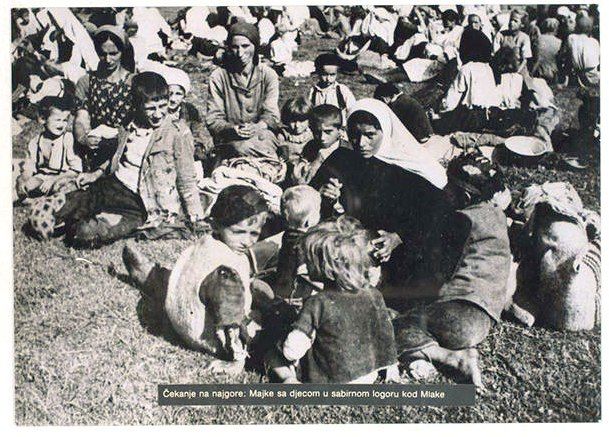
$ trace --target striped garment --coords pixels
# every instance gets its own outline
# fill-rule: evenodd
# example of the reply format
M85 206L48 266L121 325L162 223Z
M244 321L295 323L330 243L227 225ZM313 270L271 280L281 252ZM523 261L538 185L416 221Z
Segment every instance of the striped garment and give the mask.
M596 325L600 322L601 315L600 311L601 297L601 255L600 240L596 239L590 242L588 251L582 261L586 265L590 268L594 275L596 282L596 291L595 295L596 309Z

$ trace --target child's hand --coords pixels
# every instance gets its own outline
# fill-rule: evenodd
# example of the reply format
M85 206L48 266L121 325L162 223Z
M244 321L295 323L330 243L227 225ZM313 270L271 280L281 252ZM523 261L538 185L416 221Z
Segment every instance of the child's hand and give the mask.
M336 200L340 197L341 193L342 183L340 183L338 179L334 178L330 178L328 183L327 183L321 187L320 192L321 195L328 198L332 200Z
M385 262L389 260L394 249L403 243L400 237L397 233L390 233L383 230L379 230L380 237L372 241L375 248L373 252L373 256L380 262Z
M39 191L45 194L48 194L51 190L53 186L59 179L57 178L47 178L41 183L39 187Z

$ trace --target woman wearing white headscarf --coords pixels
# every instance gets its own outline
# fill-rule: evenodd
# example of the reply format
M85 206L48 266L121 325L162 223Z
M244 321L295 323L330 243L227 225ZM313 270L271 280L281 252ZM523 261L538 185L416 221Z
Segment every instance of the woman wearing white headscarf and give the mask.
M378 238L372 242L375 247L374 256L381 262L390 261L387 267L388 271L408 271L418 260L417 256L425 249L430 237L450 209L450 203L442 189L446 182L445 169L427 154L424 148L402 124L388 106L378 100L364 99L353 105L347 122L349 138L354 150L343 147L336 149L322 164L309 184L319 190L323 198L322 215L331 215L338 204L344 209L345 213L359 219L365 227L378 232Z
M363 151L363 148L371 147L377 149L372 156L386 163L396 165L426 179L438 188L443 188L447 182L445 170L435 158L427 152L426 147L420 143L416 139L402 123L388 105L376 99L366 98L358 101L349 108L348 121L358 112L371 115L377 122L378 127L375 134L376 143L377 147L373 147L372 140L367 138L365 134L359 136L356 140L360 144L352 144L364 155L369 151ZM370 117L359 117L355 115L355 119L366 118ZM355 137L350 141L354 142Z

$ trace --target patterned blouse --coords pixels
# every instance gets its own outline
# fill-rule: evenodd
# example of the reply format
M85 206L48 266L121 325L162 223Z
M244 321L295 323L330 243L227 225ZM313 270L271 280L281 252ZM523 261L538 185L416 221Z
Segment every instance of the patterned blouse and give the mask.
M132 75L129 75L115 83L109 81L105 78L99 77L96 73L92 73L81 78L78 82L76 88L76 96L79 101L80 108L88 111L91 119L91 128L95 128L101 124L105 124L112 127L126 126L129 122L131 118L131 81Z

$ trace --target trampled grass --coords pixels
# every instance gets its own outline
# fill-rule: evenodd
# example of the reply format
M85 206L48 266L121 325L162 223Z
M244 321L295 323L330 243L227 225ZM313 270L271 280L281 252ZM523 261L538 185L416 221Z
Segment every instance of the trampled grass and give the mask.
M160 327L151 303L126 281L120 255L124 242L119 242L99 250L75 250L66 248L61 241L39 242L24 236L25 209L14 208L14 288L16 422L21 425L132 424L290 423L525 422L600 421L600 330L577 333L554 332L539 328L528 329L506 322L500 323L479 347L486 392L478 397L475 406L446 408L422 407L335 407L319 406L245 407L161 407L157 405L157 383L260 382L260 375L249 371L236 378L217 378L204 369L209 357L187 349ZM573 183L588 207L599 210L600 169L597 161L589 170L577 173L541 167L505 169L512 188L518 189L535 182L567 180ZM132 243L155 260L169 267L189 242L176 240ZM192 58L181 60L193 81L193 94L188 99L203 109L208 72L200 70ZM581 103L571 88L556 94L563 113L562 127L577 127L576 109ZM281 103L309 88L313 78L281 80ZM305 39L296 57L309 60L321 50L333 47L337 41ZM342 78L358 97L370 96L373 88L357 76ZM15 156L21 156L32 130L16 138L13 147ZM430 96L424 85L405 86L406 91ZM454 383L446 376L439 376L433 383Z

